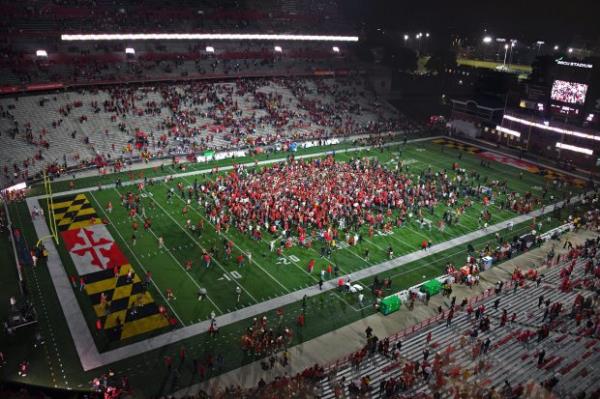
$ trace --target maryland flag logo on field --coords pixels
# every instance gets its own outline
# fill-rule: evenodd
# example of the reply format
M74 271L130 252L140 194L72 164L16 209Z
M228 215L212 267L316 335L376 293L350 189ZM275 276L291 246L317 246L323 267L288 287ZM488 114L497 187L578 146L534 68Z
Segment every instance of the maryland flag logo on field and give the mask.
M101 322L105 333L111 341L121 340L162 328L169 325L167 318L160 313L157 305L139 277L133 271L130 264L125 264L120 267L117 277L113 270L100 271L86 276L86 282L85 291L91 300L96 316Z
M52 207L56 223L59 230L62 231L80 228L96 224L101 224L102 222L97 216L95 209L93 208L85 194L78 194L68 197L64 197L55 202Z
M128 263L128 261L115 242L112 237L106 226L102 224L97 224L82 228L66 230L60 233L65 247L67 249L80 276L84 276L102 270L110 269Z
M122 340L169 326L167 316L160 313L157 305L139 277L134 272L133 268L108 229L97 216L95 211L84 194L78 194L55 203L53 209L64 247L68 252L78 274L85 284L84 290L91 302L97 321L97 328L101 328L110 341Z
M457 149L471 154L476 154L482 151L480 148L471 145L465 144L451 140L445 139L437 139L432 141L432 143L440 145L444 145L445 147Z

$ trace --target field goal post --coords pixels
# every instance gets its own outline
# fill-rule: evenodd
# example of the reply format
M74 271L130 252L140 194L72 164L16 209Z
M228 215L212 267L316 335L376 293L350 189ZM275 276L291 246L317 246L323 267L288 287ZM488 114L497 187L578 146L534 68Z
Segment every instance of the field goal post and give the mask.
M48 224L51 235L47 237L43 237L39 239L38 244L45 238L53 238L56 244L59 244L59 238L56 220L54 210L54 205L51 181L46 172L44 170L43 176L44 190L46 197L46 206L48 213Z

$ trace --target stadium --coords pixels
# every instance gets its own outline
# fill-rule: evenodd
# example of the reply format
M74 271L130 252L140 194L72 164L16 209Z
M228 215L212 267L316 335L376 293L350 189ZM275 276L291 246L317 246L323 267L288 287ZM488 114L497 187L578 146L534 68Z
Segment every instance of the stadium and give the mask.
M0 300L0 398L466 398L600 398L600 218L598 182L600 127L600 46L575 32L547 32L548 45L535 24L488 20L485 30L467 28L473 15L451 9L432 17L425 3L408 12L398 4L327 0L238 1L26 0L20 3L1 2L0 117ZM460 29L447 21L454 17L464 23Z

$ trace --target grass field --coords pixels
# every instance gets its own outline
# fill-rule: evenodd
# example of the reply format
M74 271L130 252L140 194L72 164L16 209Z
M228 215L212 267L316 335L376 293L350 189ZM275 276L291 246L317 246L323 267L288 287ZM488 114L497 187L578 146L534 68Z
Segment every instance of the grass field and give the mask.
M425 237L436 244L478 229L478 217L483 205L477 203L464 214L458 225L448 227L445 231L421 229L415 222L393 230L392 234L377 233L371 238L363 231L364 242L354 247L339 245L329 260L321 259L319 253L321 243L316 243L312 249L292 247L281 257L269 251L269 237L257 242L233 229L225 234L218 234L202 210L193 204L188 217L182 215L183 200L175 195L172 205L167 203L166 191L180 182L187 186L192 184L193 177L175 178L172 182L146 186L144 204L153 220L152 229L144 234L141 227L135 248L131 242L132 227L125 210L120 205L119 196L134 188L108 189L85 193L98 215L109 222L108 229L139 276L151 270L155 284L148 290L156 302L165 306L178 316L177 326L163 328L120 341L111 340L94 328L95 315L89 295L76 290L78 300L100 350L109 349L207 319L212 311L219 315L315 284L318 280L318 271L330 262L338 266L342 274L350 273L387 260L386 248L391 245L396 256L416 251ZM209 351L226 354L221 372L238 366L254 359L238 351L240 333L247 327L249 321L242 320L223 328L218 338L209 338L206 334L125 360L111 367L120 370L142 386L144 395L169 392L194 381L193 372L186 369L177 381L159 367L163 354L174 354L182 344L191 349L189 355L201 358ZM26 349L40 371L30 378L41 385L72 386L84 389L91 376L96 375L101 371L82 373L46 270L38 267L25 273L37 307L43 308L40 325L45 335L54 334L59 351L50 348L42 355ZM462 151L462 159L458 160L459 150L427 142L396 147L380 152L375 150L335 155L340 163L354 156L376 157L383 163L391 166L402 158L412 174L429 167L435 169L450 168L452 162L459 162L462 168L479 171L482 176L502 176L507 179L510 189L521 193L532 191L536 194L546 181L542 176L526 173L521 178L519 169L492 162L489 168L481 167L479 157ZM373 313L371 294L366 290L365 304L361 307L354 295L335 292L328 292L310 299L307 311L307 326L295 329L294 344L305 341ZM394 278L394 292L442 274L446 262L463 263L467 247L448 250L402 266L381 276ZM30 243L35 241L28 212L22 204L12 204L11 209L15 223L23 228ZM515 213L491 205L492 224L514 217ZM202 237L185 228L185 220L189 217L194 221L204 219L205 227ZM292 325L301 308L298 302L285 307L285 324ZM201 252L214 247L217 255L209 269L201 265ZM235 257L241 252L252 253L252 263L238 269ZM224 259L222 241L229 238L235 243L232 259ZM65 249L60 246L61 257L69 275L75 273L73 264ZM493 235L472 242L476 249L496 240ZM559 216L544 222L544 231L562 223ZM198 287L207 287L209 300L197 301ZM522 234L530 229L529 222L515 227L513 234ZM167 288L173 288L177 300L166 301L164 297ZM317 262L313 275L307 272L308 261L314 258ZM440 219L445 209L438 207L434 215L429 217L434 222ZM59 366L64 368L64 378L58 377L52 371ZM166 249L157 249L158 236L164 237ZM115 206L111 215L104 211L109 200ZM237 285L242 289L239 304L234 290ZM6 368L3 376L9 380L16 377ZM193 260L193 267L188 272L184 266L187 260ZM562 192L551 190L550 194L562 199ZM368 287L373 278L367 278L360 283ZM368 262L362 257L368 247L370 254ZM210 176L197 176L201 181ZM176 173L168 170L162 174Z
M459 224L447 227L443 232L435 227L445 209L439 205L433 215L428 215L434 226L431 230L423 229L414 220L388 234L378 230L373 237L369 237L366 225L361 230L364 240L356 246L349 246L342 239L328 260L320 257L321 242L316 242L312 248L294 247L285 250L282 257L269 250L270 241L276 239L267 234L259 242L233 228L226 232L218 233L201 207L193 202L188 215L181 214L186 200L175 194L170 205L167 200L167 191L180 183L187 187L192 185L194 178L176 178L167 183L163 182L146 186L141 199L147 215L153 219L152 228L146 232L140 227L137 236L137 242L134 247L130 238L133 232L132 223L125 208L120 205L120 197L135 188L128 187L86 192L99 217L108 222L108 229L117 241L138 275L144 275L148 270L152 273L154 284L150 291L157 302L165 304L177 318L180 326L186 326L209 318L212 311L217 315L228 313L238 308L259 303L318 283L320 270L331 264L339 268L340 274L345 275L387 260L387 247L392 246L396 257L418 250L423 239L438 243L477 230L479 215L484 205L476 202L461 218ZM435 144L425 143L392 148L384 151L362 151L360 156L375 157L388 166L395 165L401 157L408 165L409 173L416 175L430 167L437 171L451 166L457 159L457 151ZM530 174L519 177L519 170L498 164L481 170L482 178L500 175L509 180L509 189L522 193L545 184L543 177ZM491 225L518 215L492 204L490 208L492 216ZM460 161L461 166L469 170L481 167L478 158L466 152ZM205 227L201 237L185 226L188 217L194 224L199 220L204 221ZM106 342L101 333L95 332L96 338L102 348L108 349L131 341L126 339L119 342ZM236 259L237 255L252 253L252 261L239 269ZM225 259L223 240L231 240L234 244L232 257ZM203 266L202 255L205 251L215 253L210 269ZM419 281L424 273L404 274L401 283ZM336 154L337 162L349 161L357 153ZM197 294L200 287L208 289L208 300L198 301ZM81 294L82 309L92 309L92 304L86 302L86 294ZM310 274L306 268L311 258L316 260L315 270ZM173 301L165 301L167 289L172 289L176 297ZM63 260L67 267L73 267L63 248ZM164 237L165 249L158 249L158 237ZM110 214L105 210L109 201L115 208ZM88 320L92 326L96 316L88 313ZM192 270L186 270L185 264L192 261ZM239 299L235 293L237 286L242 290ZM141 225L143 220L139 215L135 221ZM369 250L369 260L364 258L365 250ZM550 193L560 197L558 192Z

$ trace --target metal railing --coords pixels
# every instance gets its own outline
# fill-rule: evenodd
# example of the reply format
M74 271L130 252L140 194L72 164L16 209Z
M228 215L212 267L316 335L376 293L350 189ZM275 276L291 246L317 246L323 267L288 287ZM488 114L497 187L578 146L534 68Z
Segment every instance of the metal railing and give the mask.
M8 208L7 201L3 200L2 201L6 217L7 224L8 230L10 234L9 239L11 244L14 257L15 261L15 267L16 267L19 280L19 289L22 295L24 294L23 289L23 277L19 260L19 258L15 243L14 236L13 226L12 222Z

